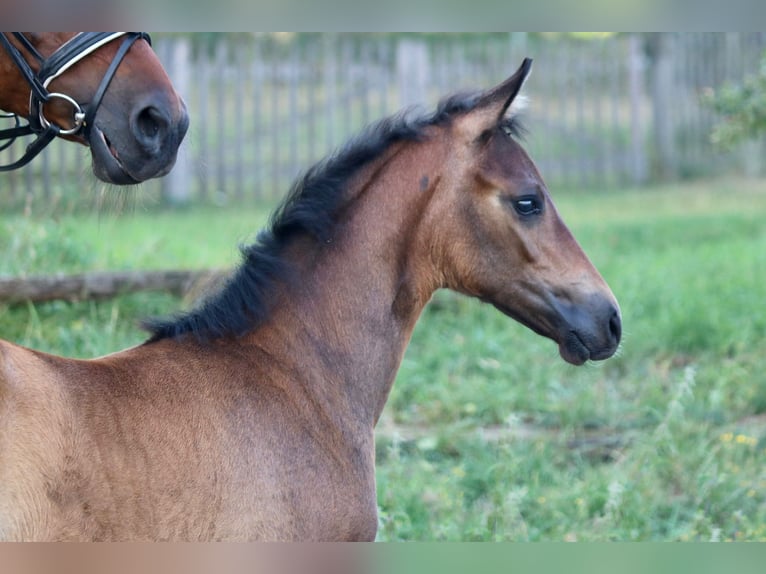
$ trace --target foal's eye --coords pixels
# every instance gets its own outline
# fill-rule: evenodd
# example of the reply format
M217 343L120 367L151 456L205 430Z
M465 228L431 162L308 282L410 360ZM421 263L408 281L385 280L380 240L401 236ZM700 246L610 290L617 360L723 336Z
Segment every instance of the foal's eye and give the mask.
M539 199L534 196L527 196L512 200L512 204L517 213L522 216L529 216L538 214L543 210Z

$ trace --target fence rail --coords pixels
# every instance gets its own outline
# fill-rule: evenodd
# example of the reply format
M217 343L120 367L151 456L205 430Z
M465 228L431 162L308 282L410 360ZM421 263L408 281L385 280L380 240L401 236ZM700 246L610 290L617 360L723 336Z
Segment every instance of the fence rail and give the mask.
M550 186L582 187L640 184L650 180L703 176L722 170L739 169L754 175L763 175L764 142L749 145L734 153L724 154L711 147L708 134L715 118L699 104L702 92L756 71L761 54L766 50L766 33L625 34L592 40L511 33L484 35L449 34L437 35L316 34L279 35L159 36L154 41L159 55L189 107L192 123L175 169L166 179L143 184L144 192L175 202L194 200L221 202L280 197L299 173L332 150L364 125L409 105L433 106L439 97L455 91L488 87L507 77L527 54L535 59L535 67L525 91L531 97L526 122L530 130L526 145ZM0 176L0 202L17 202L29 197L48 199L98 186L88 174L87 150L59 141L25 170ZM20 152L17 146L0 154L2 162Z

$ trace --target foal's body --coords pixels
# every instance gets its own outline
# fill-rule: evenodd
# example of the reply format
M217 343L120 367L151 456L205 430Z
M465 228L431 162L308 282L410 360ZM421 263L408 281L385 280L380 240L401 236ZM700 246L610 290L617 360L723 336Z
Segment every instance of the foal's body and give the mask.
M263 539L373 539L377 528L374 467L374 426L383 407L415 322L426 301L407 300L425 286L404 277L412 263L407 237L385 229L413 229L397 224L409 215L407 192L397 198L371 192L329 244L302 251L297 271L306 281L283 292L265 324L242 337L201 344L188 337L160 340L92 361L71 361L6 344L2 346L5 377L33 381L39 388L30 402L27 421L11 421L0 415L9 427L0 431L0 441L33 443L44 447L39 454L19 453L29 469L3 455L4 467L20 469L22 476L39 476L41 482L32 489L39 500L17 508L39 507L53 523L23 537L36 539L67 538L125 539L132 538L230 539L243 537ZM14 433L39 433L39 440L14 441ZM356 220L376 222L366 226L363 239L354 228ZM12 403L31 394L26 387ZM16 364L33 370L18 374ZM0 444L2 454L13 448ZM40 405L50 403L45 415Z
M34 389L26 388L3 397L15 403L11 412L3 405L0 449L3 453L0 537L34 540L107 540L346 539L373 539L376 526L372 429L341 428L342 419L325 415L310 392L302 396L286 388L300 388L287 374L263 373L264 355L244 345L225 350L226 370L207 371L218 351L166 340L137 353L131 350L94 362L65 361L35 352L33 361L27 352L3 344L4 369L11 372L21 360L25 365L24 379L37 381ZM154 377L143 374L155 364L163 367ZM300 477L311 488L300 488L293 480Z
M90 362L49 356L6 343L0 345L0 537L15 539L186 539L372 540L377 528L373 433L418 316L436 288L448 287L482 298L558 343L562 357L576 364L612 355L619 339L619 313L613 296L558 217L534 167L518 144L495 128L528 72L527 63L514 77L467 107L425 123L416 136L394 137L343 180L346 197L331 210L331 224L315 226L305 197L284 208L273 229L277 247L246 252L246 261L231 285L244 281L253 293L267 293L266 311L250 308L247 294L226 303L258 319L236 336L226 326L225 314L203 309L171 323L155 325L153 339L140 346ZM270 269L270 278L251 280L250 258ZM290 263L285 274L269 267L275 260ZM336 181L325 172L319 183ZM319 189L309 174L306 187Z

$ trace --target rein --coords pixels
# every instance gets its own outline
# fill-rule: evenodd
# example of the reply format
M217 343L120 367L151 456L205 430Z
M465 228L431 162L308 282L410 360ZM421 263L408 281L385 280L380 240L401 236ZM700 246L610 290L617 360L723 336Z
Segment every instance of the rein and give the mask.
M141 38L151 43L149 35L143 32L85 32L77 34L45 59L22 33L14 32L13 36L38 63L39 69L36 73L18 48L12 44L5 33L0 33L0 44L8 53L31 88L29 114L26 125L22 125L21 117L12 113L0 113L0 118L10 118L15 122L14 127L0 130L0 151L7 149L18 137L36 134L37 138L28 145L23 156L15 162L0 166L0 172L14 170L27 164L58 135L73 135L81 132L84 138L88 139L95 115L116 70L132 44ZM123 36L123 40L92 99L85 109L73 98L63 93L49 92L47 88L51 81L60 76L75 64L106 44ZM58 126L47 119L44 114L44 104L54 99L63 99L73 107L73 127Z

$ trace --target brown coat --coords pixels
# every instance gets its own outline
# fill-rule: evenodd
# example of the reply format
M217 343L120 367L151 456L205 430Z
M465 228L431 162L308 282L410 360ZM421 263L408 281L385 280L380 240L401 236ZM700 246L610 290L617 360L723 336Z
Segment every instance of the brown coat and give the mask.
M245 252L245 263L222 293L184 317L153 325L154 337L140 346L90 362L57 358L6 343L0 344L0 537L7 539L72 540L373 540L377 527L373 433L417 319L435 289L446 287L483 299L558 344L563 358L575 364L612 355L620 339L620 314L614 296L561 221L534 165L510 134L514 124L504 116L529 70L527 61L511 79L478 97L450 101L420 123L402 119L380 124L309 175L295 189L258 245ZM324 208L317 198L336 202Z

